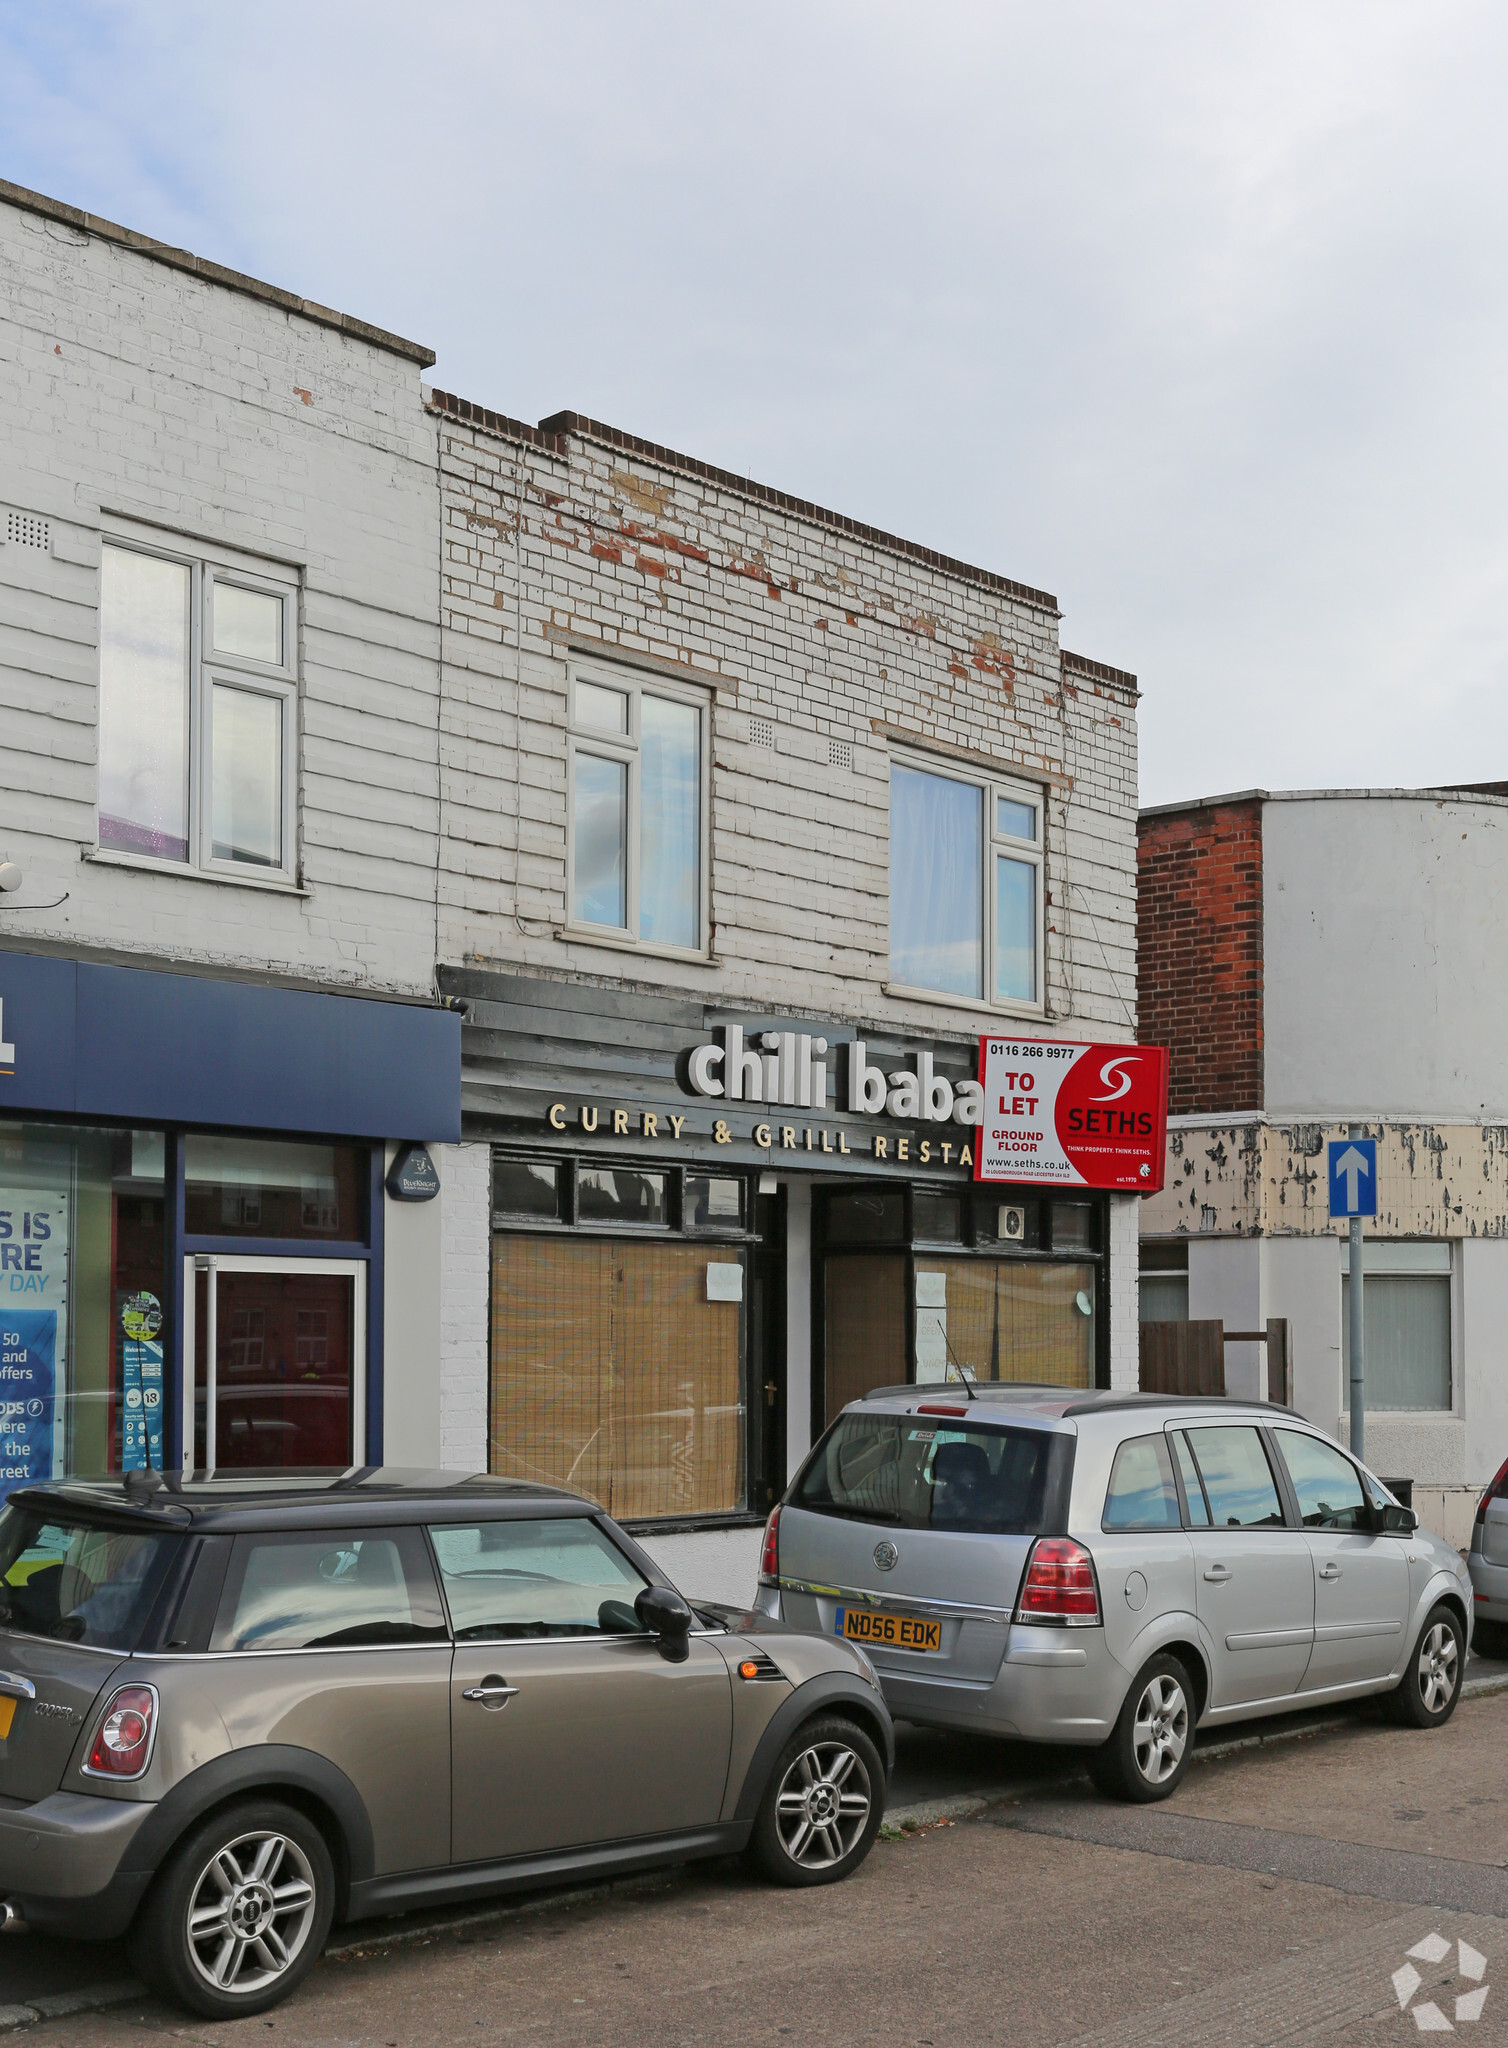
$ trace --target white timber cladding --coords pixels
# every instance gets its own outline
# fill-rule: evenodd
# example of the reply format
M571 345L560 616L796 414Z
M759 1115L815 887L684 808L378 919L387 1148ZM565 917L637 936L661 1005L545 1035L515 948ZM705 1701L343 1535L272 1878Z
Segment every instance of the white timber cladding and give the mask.
M487 1144L466 1144L434 1148L441 1185L441 1240L439 1420L440 1464L447 1469L481 1472L488 1470L488 1376L491 1219L491 1150Z
M629 975L759 1009L875 1017L922 1031L977 1031L978 1007L922 995L888 996L889 769L893 751L1002 776L1045 794L1046 1027L1063 1032L1134 1033L1136 740L1134 688L1062 657L1052 602L906 553L665 458L630 454L581 423L560 435L457 416L456 404L436 396L443 523L444 833L438 926L441 959L509 962L586 980ZM568 670L575 659L676 678L709 694L711 712L709 961L662 959L638 971L608 946L567 933ZM852 750L851 767L833 765L832 746Z
M438 824L438 519L435 424L420 402L417 350L378 345L335 316L305 317L286 296L193 273L193 259L167 260L116 230L103 234L0 193L0 439L7 453L0 486L0 852L23 867L26 885L7 916L6 935L20 941L101 949L401 993L432 988ZM88 858L96 834L100 538L111 528L204 561L228 550L241 571L293 586L297 594L296 888Z

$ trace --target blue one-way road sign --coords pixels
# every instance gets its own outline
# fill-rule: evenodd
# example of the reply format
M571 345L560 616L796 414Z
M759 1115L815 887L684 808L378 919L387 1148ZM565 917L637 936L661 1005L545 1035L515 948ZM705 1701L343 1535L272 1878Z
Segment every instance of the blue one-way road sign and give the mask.
M1377 1212L1376 1139L1346 1139L1328 1141L1329 1211L1331 1218L1374 1217Z

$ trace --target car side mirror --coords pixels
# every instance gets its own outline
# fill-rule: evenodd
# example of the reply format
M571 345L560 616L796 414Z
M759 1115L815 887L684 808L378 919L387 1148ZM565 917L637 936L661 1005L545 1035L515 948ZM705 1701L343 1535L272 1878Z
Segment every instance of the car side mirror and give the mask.
M689 1655L688 1637L693 1618L692 1611L681 1595L669 1587L648 1586L636 1597L634 1611L641 1626L656 1637L660 1655L671 1663L684 1662Z
M1378 1526L1382 1532L1403 1535L1412 1535L1419 1527L1419 1517L1413 1509L1391 1504L1384 1504L1379 1511Z

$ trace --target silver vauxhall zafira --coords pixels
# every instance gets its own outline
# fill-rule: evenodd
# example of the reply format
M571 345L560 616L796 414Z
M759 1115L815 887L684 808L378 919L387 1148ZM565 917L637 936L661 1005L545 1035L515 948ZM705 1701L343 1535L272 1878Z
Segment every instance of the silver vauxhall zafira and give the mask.
M762 1614L688 1604L641 1549L590 1501L551 1489L484 1477L367 1470L340 1477L164 1483L158 1474L22 1488L0 1514L0 1898L5 1916L50 1933L98 1938L128 1934L135 1966L158 1989L216 2018L258 2012L288 1993L316 1959L332 1921L744 1850L776 1882L811 1886L847 1876L867 1855L882 1818L894 1733L870 1660L860 1645L792 1630Z
M1100 1789L1142 1801L1167 1796L1187 1767L1195 1729L1378 1693L1395 1717L1424 1728L1443 1724L1459 1698L1474 1609L1465 1563L1330 1438L1283 1407L987 1383L882 1389L846 1409L822 1438L769 1521L757 1605L792 1624L864 1645L894 1715L919 1723L1084 1747Z

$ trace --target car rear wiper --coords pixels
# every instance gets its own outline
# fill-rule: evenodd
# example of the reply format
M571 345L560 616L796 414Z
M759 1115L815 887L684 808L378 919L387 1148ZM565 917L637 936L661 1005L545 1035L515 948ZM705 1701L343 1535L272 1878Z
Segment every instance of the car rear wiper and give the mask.
M891 1526L903 1526L902 1517L898 1512L843 1504L833 1504L825 1511L841 1516Z

